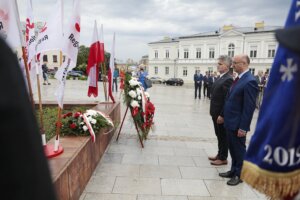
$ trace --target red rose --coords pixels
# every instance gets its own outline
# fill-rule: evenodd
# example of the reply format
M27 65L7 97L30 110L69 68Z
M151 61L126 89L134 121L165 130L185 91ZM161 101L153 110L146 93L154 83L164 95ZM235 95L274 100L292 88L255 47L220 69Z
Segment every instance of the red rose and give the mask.
M64 114L62 117L64 118L72 116L72 112L71 112Z
M75 129L77 127L75 123L73 123L68 126L72 129Z
M82 113L81 112L77 112L74 114L74 118L78 118Z
M138 113L138 107L134 107L132 111L132 116L136 116Z

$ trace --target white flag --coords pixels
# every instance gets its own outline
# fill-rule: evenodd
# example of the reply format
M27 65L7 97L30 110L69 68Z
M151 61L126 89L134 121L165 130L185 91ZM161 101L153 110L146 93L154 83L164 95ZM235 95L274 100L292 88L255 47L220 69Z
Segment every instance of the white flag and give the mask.
M44 24L43 28L41 30L38 35L36 50L37 53L39 53L51 50L60 50L62 49L63 29L63 7L62 0L57 0L55 7L52 11L52 13Z
M27 52L27 61L28 65L30 64L32 60L35 56L36 52L36 41L35 30L34 19L33 15L32 2L31 0L27 0L27 11L26 26L25 37ZM31 69L35 67L31 65Z
M18 10L16 0L1 0L0 3L0 34L3 39L8 43L10 47L14 50L23 46L23 39L22 34L20 30L20 22Z
M66 33L64 36L62 49L67 58L62 65L55 75L55 77L59 82L58 88L57 89L55 93L55 95L57 98L58 103L61 108L63 108L63 104L64 90L66 82L66 77L68 72L72 70L76 65L80 39L80 0L74 0L73 5L73 10L71 18L67 28Z

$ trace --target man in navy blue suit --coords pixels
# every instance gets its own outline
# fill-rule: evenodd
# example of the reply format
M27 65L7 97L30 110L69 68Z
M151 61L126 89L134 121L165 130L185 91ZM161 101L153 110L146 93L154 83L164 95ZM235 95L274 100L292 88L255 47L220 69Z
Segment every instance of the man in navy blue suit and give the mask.
M195 91L195 100L197 97L197 91L199 91L198 95L200 100L201 98L201 90L203 78L203 76L204 75L200 74L200 70L197 70L194 75Z
M238 55L233 58L233 67L234 71L238 73L238 77L234 81L228 93L225 104L224 109L224 126L226 130L228 141L229 147L229 151L232 159L232 163L230 171L224 173L220 173L219 176L227 178L232 178L226 183L233 186L237 185L242 182L240 176L243 161L246 150L246 133L250 130L250 126L253 115L256 105L256 99L258 92L258 85L256 80L249 70L250 60L248 56L241 54L243 55Z

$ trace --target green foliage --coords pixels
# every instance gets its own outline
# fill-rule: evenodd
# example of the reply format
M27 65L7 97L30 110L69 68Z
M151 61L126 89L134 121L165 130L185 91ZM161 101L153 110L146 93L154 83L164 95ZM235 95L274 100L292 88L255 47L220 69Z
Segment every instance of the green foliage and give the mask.
M77 65L75 69L78 70L85 72L87 70L85 70L87 65L89 52L90 50L90 48L83 45L82 44L79 48L77 59Z
M79 80L87 80L88 77L86 76L83 76L79 77Z

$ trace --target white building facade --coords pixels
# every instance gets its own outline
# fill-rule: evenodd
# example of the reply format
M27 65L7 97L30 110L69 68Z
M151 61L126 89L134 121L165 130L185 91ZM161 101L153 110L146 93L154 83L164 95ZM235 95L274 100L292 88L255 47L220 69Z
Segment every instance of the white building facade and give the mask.
M258 70L268 71L271 67L275 54L275 51L278 44L274 36L274 31L280 27L265 27L263 22L261 23L256 23L256 26L251 28L238 28L231 26L225 26L219 31L204 33L188 36L184 36L177 38L166 38L163 40L149 43L149 76L158 76L164 79L173 78L182 78L186 83L193 82L193 78L195 71L199 70L203 75L207 71L217 71L216 65L217 59L220 55L228 55L232 56L240 54L247 54L250 58L250 69L253 74L257 74Z

